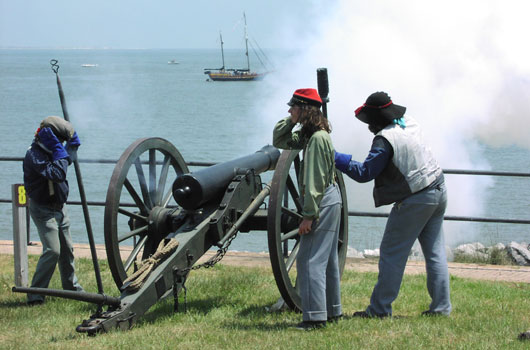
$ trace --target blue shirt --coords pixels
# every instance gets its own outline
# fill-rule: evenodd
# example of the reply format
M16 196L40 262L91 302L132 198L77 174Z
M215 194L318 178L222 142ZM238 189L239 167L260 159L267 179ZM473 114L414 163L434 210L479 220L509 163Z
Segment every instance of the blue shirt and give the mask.
M358 182L363 183L373 180L384 170L393 157L393 149L389 142L384 137L376 136L373 141L372 146L367 157L363 163L353 160L351 155L349 155L335 151L335 158L336 168L347 175L354 180Z
M68 158L64 158L53 161L52 154L47 152L36 143L34 142L26 153L23 163L24 181L24 185L29 197L36 202L43 205L50 204L64 204L67 199L69 191L68 181L66 180L68 164ZM50 181L52 181L53 195L50 190Z

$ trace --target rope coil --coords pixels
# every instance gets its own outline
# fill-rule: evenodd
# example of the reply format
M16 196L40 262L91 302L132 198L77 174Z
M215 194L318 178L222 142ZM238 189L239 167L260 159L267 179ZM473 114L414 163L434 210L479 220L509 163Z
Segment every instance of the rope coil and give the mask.
M126 279L121 289L130 292L135 292L139 290L147 279L152 270L160 263L164 260L176 250L179 244L178 240L172 239L166 244L164 244L164 240L161 241L155 253L150 257L138 263L139 269Z
M164 245L164 240L161 241L155 253L150 257L137 263L139 269L125 280L121 288L122 291L126 291L132 293L137 292L144 284L152 270L176 250L180 243L175 239L171 239L168 243ZM196 270L202 268L210 268L223 259L230 245L237 235L233 235L223 246L219 248L215 255L202 264L192 266L182 270L182 273L184 277L184 284L188 273L193 270Z

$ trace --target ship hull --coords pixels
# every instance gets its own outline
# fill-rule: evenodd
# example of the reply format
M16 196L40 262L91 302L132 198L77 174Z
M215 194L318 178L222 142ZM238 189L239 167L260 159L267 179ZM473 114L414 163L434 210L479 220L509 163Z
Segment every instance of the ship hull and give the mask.
M219 73L207 73L210 79L214 81L247 81L260 80L262 79L264 75L262 74L253 73L247 74L241 74Z

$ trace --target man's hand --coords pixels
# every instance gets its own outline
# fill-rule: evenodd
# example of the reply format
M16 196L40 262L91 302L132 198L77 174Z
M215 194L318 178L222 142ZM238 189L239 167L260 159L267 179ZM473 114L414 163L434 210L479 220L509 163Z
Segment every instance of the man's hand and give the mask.
M301 113L302 111L300 107L296 106L292 106L289 110L291 120L293 124L297 124L299 122Z
M352 155L342 153L335 151L335 162L336 168L342 172L347 172L350 163L352 158Z
M61 143L54 133L50 127L45 127L40 130L38 134L39 138L39 140L44 146L50 150L53 150L56 146L57 144L61 144Z
M67 143L67 147L79 147L81 144L80 140L76 132L74 130L74 133L70 140Z
M52 157L54 161L65 158L68 158L68 154L66 150L62 144L53 132L50 127L45 127L38 132L39 140L43 146L47 148L48 150L52 152Z
M309 233L310 232L311 232L312 227L313 219L306 219L304 218L301 223L299 227L299 235L304 235Z

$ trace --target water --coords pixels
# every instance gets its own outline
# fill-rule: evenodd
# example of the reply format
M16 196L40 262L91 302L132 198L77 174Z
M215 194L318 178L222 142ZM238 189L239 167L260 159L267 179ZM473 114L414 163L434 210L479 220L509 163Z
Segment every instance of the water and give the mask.
M284 116L261 118L259 101L269 94L267 82L207 82L202 68L220 67L221 63L218 50L0 50L0 130L2 137L2 156L22 157L30 143L40 120L49 115L62 115L55 78L48 61L53 58L59 60L59 73L65 94L70 117L81 138L80 159L118 159L122 153L134 140L144 137L162 137L174 144L187 161L224 161L251 153L271 142L272 121ZM530 188L528 179L487 177L490 184L486 194L486 206L482 216L530 220L529 200ZM487 245L498 242L530 241L530 225L485 224L446 222L445 229L451 245L463 242L480 241ZM482 145L479 154L487 159L494 171L530 172L530 158L528 151L514 146L499 148ZM350 246L361 249L378 247L386 219L350 217ZM88 201L104 201L114 165L81 163L81 168ZM1 162L0 183L0 199L10 199L10 184L22 182L21 164L14 162ZM347 180L350 210L373 210L369 193L372 185L359 185ZM265 232L240 233L231 249L251 251L268 251ZM74 242L88 242L81 207L69 206ZM11 205L0 203L0 239L12 239L12 220ZM89 207L96 243L103 243L103 207ZM242 51L228 49L225 53L228 66L244 67L246 63ZM70 200L79 200L75 174L72 168L68 174L71 190ZM466 212L447 212L448 215L466 216ZM39 239L33 224L31 240ZM448 182L457 180L458 175L447 175ZM97 64L97 67L85 68L81 64ZM166 64L171 59L178 60L180 64ZM281 80L281 76L272 75L266 78Z

